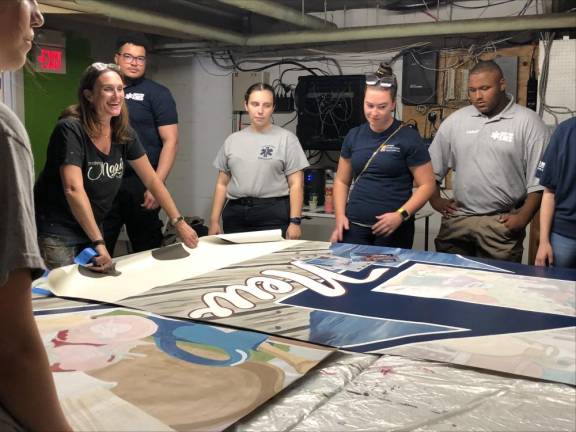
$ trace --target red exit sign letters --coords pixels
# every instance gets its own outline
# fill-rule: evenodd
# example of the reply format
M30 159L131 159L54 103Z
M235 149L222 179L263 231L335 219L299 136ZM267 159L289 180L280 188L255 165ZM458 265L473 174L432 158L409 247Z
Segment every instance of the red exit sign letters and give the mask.
M40 72L62 74L66 74L65 59L65 53L63 48L51 47L49 48L40 46L37 50L37 53L35 57L35 62L36 70Z

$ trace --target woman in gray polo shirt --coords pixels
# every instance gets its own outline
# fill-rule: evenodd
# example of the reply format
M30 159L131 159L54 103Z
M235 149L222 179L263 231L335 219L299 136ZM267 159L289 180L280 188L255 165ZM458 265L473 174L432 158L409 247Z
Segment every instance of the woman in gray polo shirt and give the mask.
M216 184L210 220L209 234L230 233L276 229L281 229L286 239L297 239L301 237L300 221L303 197L303 169L310 165L296 136L290 132L272 124L272 116L274 109L274 93L271 86L260 82L249 87L245 95L245 107L250 119L250 126L232 134L228 137L218 153L213 165L219 170ZM222 229L219 223L222 215Z

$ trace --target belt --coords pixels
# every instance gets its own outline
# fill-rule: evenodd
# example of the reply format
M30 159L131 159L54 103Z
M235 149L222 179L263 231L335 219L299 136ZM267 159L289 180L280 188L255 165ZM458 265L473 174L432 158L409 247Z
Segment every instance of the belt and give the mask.
M253 206L257 204L271 203L273 202L286 200L290 197L286 196L279 197L260 198L254 197L244 197L237 199L231 199L228 201L228 205L238 205Z

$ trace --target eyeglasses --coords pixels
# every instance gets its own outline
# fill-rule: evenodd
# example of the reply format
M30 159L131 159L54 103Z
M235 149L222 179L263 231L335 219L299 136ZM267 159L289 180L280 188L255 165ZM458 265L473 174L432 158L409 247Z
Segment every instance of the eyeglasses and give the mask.
M397 85L396 80L394 76L379 76L376 74L366 74L365 81L366 85L373 86L380 85L380 87L387 88L396 87Z
M90 67L100 72L106 70L112 70L118 72L120 71L120 68L114 63L107 63L97 62L90 65Z
M130 54L126 53L118 53L122 58L125 62L131 63L135 60L138 65L144 65L146 61L146 57L142 56L138 56L136 57Z

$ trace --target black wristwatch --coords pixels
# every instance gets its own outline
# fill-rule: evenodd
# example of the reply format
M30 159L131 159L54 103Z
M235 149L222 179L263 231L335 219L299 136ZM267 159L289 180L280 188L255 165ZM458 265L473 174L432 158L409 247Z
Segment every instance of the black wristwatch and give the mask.
M299 225L301 225L301 217L293 217L289 219L290 224Z

